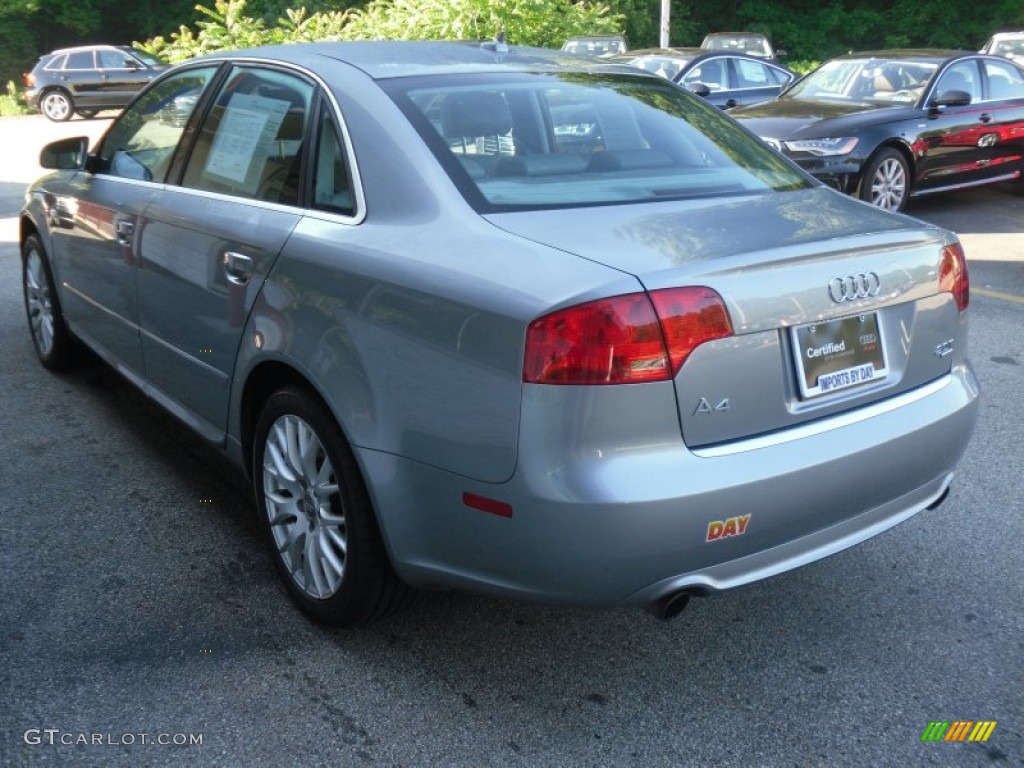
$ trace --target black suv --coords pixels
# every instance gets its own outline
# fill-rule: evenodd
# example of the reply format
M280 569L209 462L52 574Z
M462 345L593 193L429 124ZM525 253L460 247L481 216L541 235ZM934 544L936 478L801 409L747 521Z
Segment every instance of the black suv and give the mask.
M158 74L168 68L165 63L146 53L128 46L97 45L62 49L42 56L31 71L25 74L26 98L29 104L53 121L66 121L75 113L89 118L102 109L120 109L127 105L138 91Z

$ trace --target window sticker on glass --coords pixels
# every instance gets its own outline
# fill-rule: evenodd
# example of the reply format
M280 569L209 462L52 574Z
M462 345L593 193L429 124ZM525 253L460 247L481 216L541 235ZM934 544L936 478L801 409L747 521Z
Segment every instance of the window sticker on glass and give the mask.
M273 140L291 105L288 101L256 95L236 93L232 95L218 130L205 170L206 174L213 175L244 186L248 190L255 191ZM263 162L258 164L253 162L258 156Z

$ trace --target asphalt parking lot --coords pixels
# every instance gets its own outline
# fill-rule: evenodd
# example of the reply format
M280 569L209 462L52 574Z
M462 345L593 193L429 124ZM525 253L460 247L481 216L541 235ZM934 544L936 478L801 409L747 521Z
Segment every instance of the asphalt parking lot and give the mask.
M972 276L970 352L984 391L978 426L947 502L852 550L762 583L692 603L676 621L664 624L637 610L597 611L527 605L452 593L423 594L412 609L383 623L359 630L329 630L308 622L292 607L262 546L248 489L236 470L118 376L100 364L61 377L46 372L34 358L22 307L16 219L25 183L37 174L38 149L47 139L101 131L107 120L77 120L59 126L35 117L0 120L0 654L0 765L223 766L992 766L1024 764L1024 515L1024 449L1024 200L996 187L913 201L907 213L955 230L963 238ZM996 721L986 742L921 742L932 721Z

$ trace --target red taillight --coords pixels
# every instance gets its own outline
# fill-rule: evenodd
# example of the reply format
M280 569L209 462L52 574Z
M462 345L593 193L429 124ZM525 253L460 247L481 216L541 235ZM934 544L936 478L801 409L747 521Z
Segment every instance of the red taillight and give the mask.
M23 80L25 87L30 88L34 86L35 82L34 75L30 72L26 73L23 73Z
M952 292L958 311L962 312L967 309L969 302L969 280L966 260L962 245L958 242L945 246L942 250L939 273L939 288L941 292Z
M723 301L715 291L704 287L684 287L624 295L595 301L561 310L533 321L528 328L523 378L528 383L563 384L621 384L668 380L677 373L688 355L699 345L710 340L732 335L731 324Z

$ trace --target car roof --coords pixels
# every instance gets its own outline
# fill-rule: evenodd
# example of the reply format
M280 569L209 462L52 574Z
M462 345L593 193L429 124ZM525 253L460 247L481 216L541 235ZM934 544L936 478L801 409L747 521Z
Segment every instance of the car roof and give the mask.
M976 51L944 49L897 49L893 50L881 50L854 52L837 57L837 59L861 59L866 58L889 59L921 59L944 60L963 56L978 55Z
M766 35L762 33L750 32L711 32L704 37L756 37L768 39Z
M489 72L608 71L610 67L625 72L625 65L611 65L605 59L586 57L548 49L519 46L507 46L507 50L495 50L494 43L421 41L347 41L291 44L208 54L199 60L236 59L259 59L289 63L314 68L318 59L329 59L348 64L379 80L411 76Z
M55 55L83 51L98 50L102 49L107 50L133 51L131 46L122 45L100 44L94 44L92 45L84 45L58 49L51 51L49 55Z

